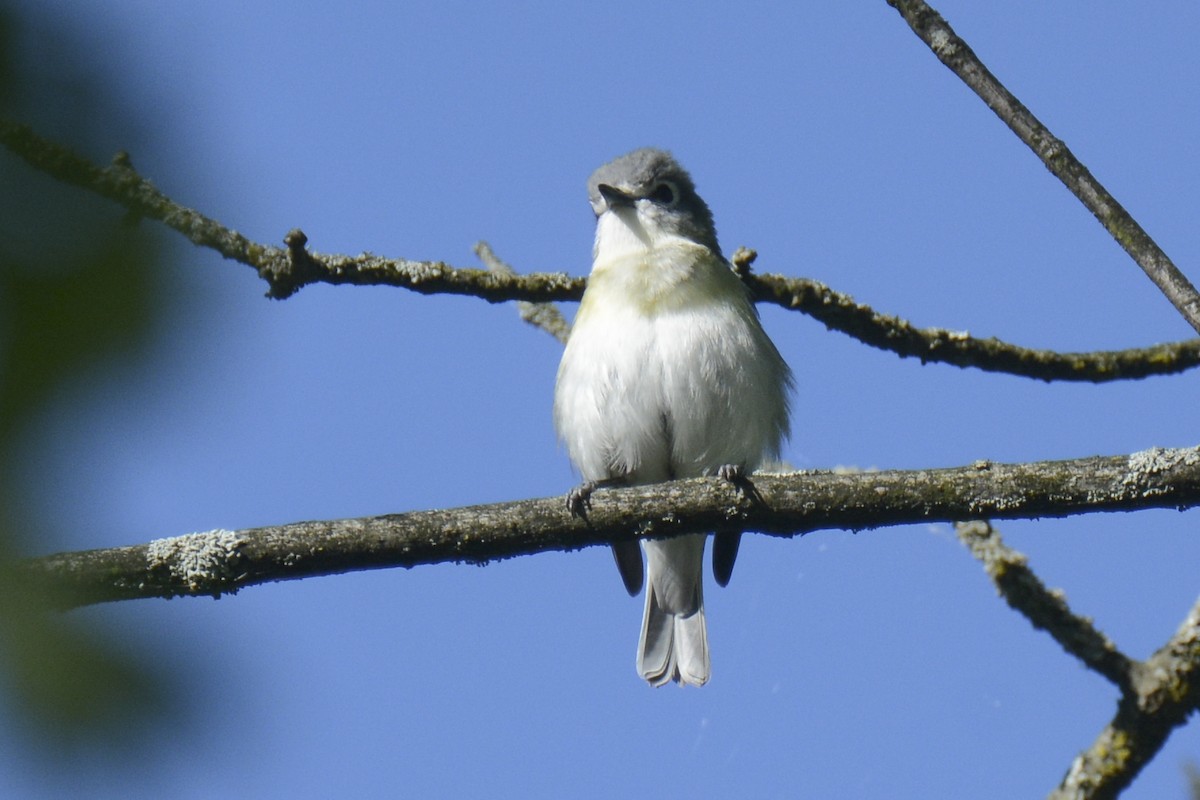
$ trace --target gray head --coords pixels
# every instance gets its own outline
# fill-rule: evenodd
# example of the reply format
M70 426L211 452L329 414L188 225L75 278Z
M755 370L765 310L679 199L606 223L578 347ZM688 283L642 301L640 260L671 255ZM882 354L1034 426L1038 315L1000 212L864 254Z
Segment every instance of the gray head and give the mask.
M711 212L703 200L697 194L690 175L667 151L643 147L599 167L588 180L589 198L597 218L608 211L617 211L629 225L637 225L647 233L650 227L700 243L720 254L719 246Z

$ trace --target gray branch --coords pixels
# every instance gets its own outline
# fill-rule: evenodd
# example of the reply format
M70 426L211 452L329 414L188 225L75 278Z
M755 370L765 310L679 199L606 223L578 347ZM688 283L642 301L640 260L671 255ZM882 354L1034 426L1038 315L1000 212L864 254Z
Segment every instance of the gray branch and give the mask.
M814 280L752 274L743 278L759 300L802 312L825 324L829 328L848 335L868 345L906 357L916 357L923 363L941 363L1049 381L1102 382L1143 378L1181 372L1200 364L1200 339L1115 351L1065 353L1019 347L994 338L976 338L966 332L935 328L918 328L901 318L880 313Z
M1025 615L1036 628L1046 630L1065 650L1114 683L1121 692L1117 712L1089 749L1077 756L1060 785L1049 796L1055 800L1074 798L1113 798L1132 783L1143 767L1153 759L1173 730L1185 723L1189 715L1200 707L1200 686L1196 673L1200 668L1200 603L1193 607L1174 636L1150 658L1140 663L1127 657L1087 619L1071 612L1061 592L1047 589L1028 567L1024 556L1005 545L990 523L979 521L955 525L959 536L983 565L1007 603Z
M1082 798L1115 798L1129 785L1160 750L1173 730L1183 725L1200 706L1200 608L1199 601L1190 611L1174 636L1149 659L1135 665L1133 689L1122 693L1115 716L1100 733L1094 743L1073 761L1061 784L1049 797L1055 800Z
M251 585L359 570L449 562L477 563L538 552L575 549L643 537L664 537L716 529L754 531L788 537L819 529L860 529L933 521L1057 517L1089 512L1200 506L1200 448L1154 449L1129 455L1022 464L977 463L959 468L846 474L811 472L754 475L754 492L747 493L720 479L689 479L650 486L597 490L585 520L569 513L562 497L347 520L304 522L236 531L219 531L157 540L145 545L51 555L20 563L22 578L33 577L63 593L65 606L138 598L227 594Z
M118 203L137 216L157 220L197 244L251 267L268 285L268 296L282 300L311 283L394 286L425 294L454 294L478 297L489 302L526 301L537 304L580 299L587 281L560 273L516 274L510 271L458 268L443 262L391 259L366 253L355 256L321 254L307 250L307 237L297 229L286 234L284 248L256 243L200 213L175 202L134 170L127 156L119 155L109 167L99 167L66 148L38 137L29 127L0 119L0 143L35 168L65 182L96 193ZM1200 339L1120 351L1063 353L1019 347L993 338L979 339L965 333L936 328L917 328L901 318L880 313L812 279L749 274L749 256L738 270L759 300L810 315L827 326L867 344L906 357L1045 380L1103 382L1177 373L1200 365Z
M1060 591L1048 589L1028 566L1026 557L1005 544L996 530L985 520L955 524L958 537L983 564L998 591L1010 606L1026 616L1035 628L1047 631L1068 653L1077 657L1092 670L1105 677L1123 691L1131 690L1135 664L1086 618L1073 614Z
M1117 713L1089 749L1078 756L1051 798L1116 798L1160 750L1172 730L1183 724L1200 702L1200 682L1195 674L1200 667L1200 602L1193 608L1174 637L1146 662L1133 662L1118 651L1089 621L1071 614L1062 598L1047 590L1026 566L1023 557L1005 547L987 524L959 525L960 535L985 565L1004 598L1040 628L1048 630L1064 648L1121 687ZM1049 169L1084 204L1194 328L1200 332L1200 294L1143 229L1056 137L996 79L946 21L922 0L887 0L941 61L966 83Z
M1001 84L937 11L921 0L886 0L897 9L911 28L943 63L983 100L986 104L1043 163L1084 205L1155 284L1195 330L1200 332L1200 293L1137 222L1073 154L1063 141L1054 136L1024 105Z
M549 302L531 302L519 299L516 304L519 317L527 323L548 333L565 346L571 327L557 306ZM474 246L474 251L490 272L505 275L517 275L516 271L506 262L498 256L487 242L480 241Z

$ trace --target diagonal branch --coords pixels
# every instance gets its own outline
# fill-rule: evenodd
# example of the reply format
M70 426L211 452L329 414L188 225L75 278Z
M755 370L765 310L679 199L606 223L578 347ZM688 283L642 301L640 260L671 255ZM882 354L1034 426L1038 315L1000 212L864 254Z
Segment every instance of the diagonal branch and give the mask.
M158 220L200 246L207 247L227 258L253 267L269 286L269 297L284 299L310 283L377 285L395 285L425 294L442 293L473 295L495 303L536 295L545 300L577 299L582 293L583 281L559 273L528 276L502 275L479 269L459 269L441 262L388 259L364 253L358 256L324 256L307 253L304 233L292 230L285 239L287 249L259 244L207 217L172 200L134 170L127 155L120 153L108 167L100 167L66 148L38 137L28 126L0 119L0 142L34 167L61 181L87 189L124 206L135 215Z
M1080 200L1163 293L1196 331L1200 332L1200 294L1186 277L1133 218L1072 153L1062 141L1057 138L1014 96L992 74L971 49L939 14L922 0L886 0L897 9L911 28L944 64L981 98L987 105L1076 197Z
M1005 544L996 530L986 521L956 523L956 531L959 538L982 563L997 589L1011 607L1025 615L1035 628L1046 631L1069 653L1125 691L1131 687L1134 663L1087 619L1072 613L1061 592L1048 589L1028 566L1026 557Z
M982 560L1008 602L1026 614L1037 627L1046 627L1065 648L1122 688L1117 713L1089 749L1077 757L1051 798L1116 798L1160 750L1172 730L1181 725L1200 705L1200 603L1195 605L1174 637L1145 663L1131 662L1085 620L1076 617L1028 571L1023 558L1004 547L987 524L959 526L960 534ZM1200 332L1200 294L1143 229L1054 135L994 77L938 13L921 0L888 0L932 51L988 105L1094 215L1175 306L1193 328Z
M1140 663L1125 656L1088 619L1072 614L1061 594L1047 589L1027 566L1025 556L1007 547L988 522L957 523L958 536L982 562L1008 604L1022 613L1038 628L1047 630L1065 649L1095 671L1112 681L1121 691L1117 712L1090 748L1077 757L1051 798L1112 798L1118 796L1161 749L1170 733L1200 706L1200 601L1193 607L1174 636L1148 660Z
M642 537L663 537L717 529L751 531L787 536L828 528L861 529L910 523L978 518L1028 518L1151 508L1187 508L1200 504L1200 448L1154 449L1129 455L1022 464L977 463L959 468L847 474L822 472L754 475L754 493L744 493L721 479L702 478L596 492L585 520L569 514L561 497L347 520L305 522L238 531L219 531L158 540L146 545L50 555L18 564L22 578L34 578L65 591L71 605L135 598L225 594L255 584L367 569L445 562L481 562L536 552L568 550Z
M1049 797L1055 800L1071 798L1115 798L1129 785L1162 748L1171 732L1185 723L1188 717L1200 707L1200 623L1200 601L1190 611L1174 636L1148 660L1135 666L1133 690L1124 692L1114 718L1101 732L1091 747L1075 759L1060 785Z
M571 327L557 306L548 302L533 302L518 300L516 304L519 316L527 323L548 333L564 345L567 343ZM474 246L474 251L489 271L504 275L517 275L516 271L506 262L498 256L487 242L480 241Z
M254 268L269 285L268 296L284 299L310 283L395 286L426 294L442 293L475 296L490 302L523 301L538 303L580 299L587 281L560 273L517 274L481 269L460 269L442 262L389 259L367 253L356 256L318 254L307 250L305 234L295 229L285 237L286 249L257 243L205 216L170 199L133 169L127 157L119 156L109 167L100 167L61 146L38 137L29 127L0 119L0 143L36 169L117 202L136 215L158 220L197 244ZM829 327L878 348L907 357L1039 379L1102 382L1177 373L1200 365L1200 339L1131 350L1065 354L1024 348L994 339L976 339L965 333L936 328L918 328L898 317L882 314L814 280L768 275L752 275L744 268L740 272L759 300L812 316Z

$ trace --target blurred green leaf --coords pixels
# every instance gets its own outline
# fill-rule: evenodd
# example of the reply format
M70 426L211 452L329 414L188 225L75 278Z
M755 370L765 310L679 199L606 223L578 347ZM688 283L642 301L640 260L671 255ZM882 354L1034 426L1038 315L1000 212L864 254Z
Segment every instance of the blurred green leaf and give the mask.
M168 301L157 231L126 223L118 209L36 173L0 151L0 565L34 549L44 537L44 523L34 517L27 498L38 448L39 418L50 403L88 403L89 388L128 367L145 354ZM5 704L26 714L31 743L51 745L44 752L67 756L72 750L61 745L102 745L106 750L131 741L168 715L169 682L113 634L76 624L71 616L48 611L47 588L9 582L0 584L0 684L7 693ZM115 101L101 71L91 68L84 48L40 20L33 22L0 4L0 115L38 126L40 121L71 132L70 145L86 153L96 149L94 120L113 118ZM30 41L35 41L38 58L28 57Z

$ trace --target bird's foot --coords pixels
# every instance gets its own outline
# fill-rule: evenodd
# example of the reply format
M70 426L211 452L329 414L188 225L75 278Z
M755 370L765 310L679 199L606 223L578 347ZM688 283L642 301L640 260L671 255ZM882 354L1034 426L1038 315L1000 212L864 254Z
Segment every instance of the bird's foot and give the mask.
M730 531L716 531L714 538L712 557L713 574L718 584L723 587L729 583L738 553L742 532L737 530ZM725 464L718 467L716 471L717 477L730 483L740 493L753 502L760 499L743 466L739 464Z
M586 519L586 513L591 507L591 497L596 489L622 485L626 482L623 478L618 477L598 480L585 481L572 489L567 494L565 500L568 511L574 516L578 516Z
M574 516L586 518L586 512L591 508L591 495L599 484L594 481L586 481L568 491L565 500L566 506L569 512Z
M716 469L715 475L733 485L745 498L753 503L758 504L763 502L763 498L750 479L743 465L739 464L723 464Z
M745 479L745 471L743 466L739 464L723 464L717 468L716 475L724 480L737 485L741 484Z

